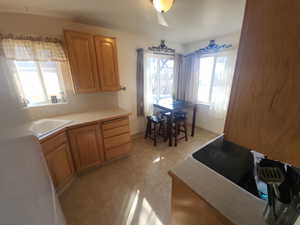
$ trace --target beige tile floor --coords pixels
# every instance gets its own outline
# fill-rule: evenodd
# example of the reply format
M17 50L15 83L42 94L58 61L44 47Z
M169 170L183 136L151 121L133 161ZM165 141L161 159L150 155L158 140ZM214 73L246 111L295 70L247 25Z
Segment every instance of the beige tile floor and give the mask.
M189 138L188 142L181 141L177 147L170 147L165 143L158 143L158 147L153 147L151 140L144 140L142 136L133 140L133 150L129 156L88 172L78 178L74 182L60 197L61 203L68 225L169 225L170 221L171 207L171 180L167 172L183 160L187 155L195 150L201 145L215 137L215 134L198 129L194 138Z

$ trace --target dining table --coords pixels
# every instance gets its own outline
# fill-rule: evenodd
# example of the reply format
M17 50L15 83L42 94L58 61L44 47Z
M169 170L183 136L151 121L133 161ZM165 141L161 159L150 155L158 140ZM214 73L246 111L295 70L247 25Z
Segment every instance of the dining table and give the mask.
M183 100L176 99L172 98L163 98L165 99L160 99L154 102L153 107L164 111L166 112L170 112L171 114L171 120L172 120L174 112L176 112L181 111L185 109L191 108L193 109L191 137L192 136L196 135L195 134L196 119L197 113L197 104L193 103ZM172 128L169 133L170 133L169 140L169 146L172 146Z

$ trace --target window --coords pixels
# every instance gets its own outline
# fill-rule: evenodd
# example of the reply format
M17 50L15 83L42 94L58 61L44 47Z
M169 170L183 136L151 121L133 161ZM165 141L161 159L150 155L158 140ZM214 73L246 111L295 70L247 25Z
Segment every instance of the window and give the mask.
M202 57L200 58L199 69L199 81L198 98L198 102L206 104L210 104L212 96L212 92L214 88L214 93L218 93L218 80L221 80L220 77L224 76L226 62L228 57L224 56L220 55L221 56L208 56ZM220 92L221 95L224 92ZM217 78L219 79L214 79Z
M173 57L153 56L151 56L147 58L149 66L145 69L149 69L151 74L150 75L152 79L151 78L152 87L153 101L157 101L163 99L172 97L173 91L173 87L174 65L174 61Z
M153 77L153 95L154 99L158 101L159 100L172 97L173 91L173 75L174 60L170 58L152 58L154 65L152 66L156 67L156 70Z
M145 55L145 66L144 89L144 111L145 115L151 115L153 112L153 103L157 102L163 99L171 98L173 94L174 65L174 56L158 55L149 53Z
M15 73L18 87L20 91L25 104L30 107L31 106L35 106L56 103L60 103L65 102L65 98L64 89L60 66L59 62L48 61L44 62L30 61L13 61L15 68Z
M13 74L23 103L27 106L35 106L56 103L60 103L65 101L64 88L62 79L61 66L68 61L60 40L47 37L21 37L9 35L9 37L6 37L0 40L3 53L9 63L11 71Z

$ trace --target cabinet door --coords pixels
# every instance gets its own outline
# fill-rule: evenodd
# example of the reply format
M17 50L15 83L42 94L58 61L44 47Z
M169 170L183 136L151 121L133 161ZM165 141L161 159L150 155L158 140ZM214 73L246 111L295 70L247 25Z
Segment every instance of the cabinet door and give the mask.
M248 0L247 2L239 49L229 110L226 123L225 134L225 138L235 143L266 154L272 159L285 161L294 165L300 166L300 81L300 55L299 57L300 48L299 29L295 29L300 25L299 18L300 1L290 1L280 0L276 1L268 0Z
M55 187L58 189L68 182L69 180L72 176L74 171L73 166L72 160L70 154L68 145L65 143L45 156L51 176Z
M94 38L95 42L96 53L98 69L100 81L101 90L104 91L115 91L120 90L120 84L118 70L117 53L116 42L115 38L111 38L99 36L95 36Z
M78 171L94 166L99 165L103 160L103 156L102 139L99 125L95 124L73 129L69 131L69 135L71 143L71 149L75 161L75 165L77 170Z
M98 75L96 58L95 51L93 36L92 35L78 32L69 31L65 31L65 36L71 69L74 88L76 93L88 93L100 91L99 80Z

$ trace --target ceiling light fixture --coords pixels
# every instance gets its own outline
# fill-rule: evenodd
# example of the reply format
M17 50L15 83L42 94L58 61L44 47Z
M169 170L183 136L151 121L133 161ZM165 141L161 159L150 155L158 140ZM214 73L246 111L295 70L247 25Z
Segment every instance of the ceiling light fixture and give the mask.
M174 0L152 0L152 2L154 6L154 7L158 12L163 13L167 12L172 6L174 2Z

